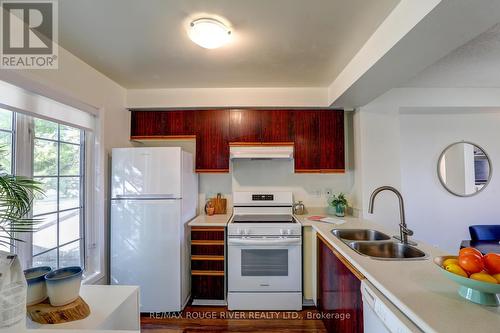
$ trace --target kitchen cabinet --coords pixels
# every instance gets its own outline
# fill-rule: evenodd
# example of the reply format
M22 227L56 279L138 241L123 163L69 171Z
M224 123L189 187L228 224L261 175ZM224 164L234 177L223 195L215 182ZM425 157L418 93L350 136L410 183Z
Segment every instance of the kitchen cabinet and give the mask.
M193 304L203 304L203 300L219 300L223 301L225 298L225 227L191 227L191 293L194 301Z
M251 145L255 144L286 145L294 145L294 153L295 173L322 173L345 172L344 125L344 112L340 110L284 110L224 109L215 110L132 111L131 126L131 139L140 141L157 140L196 139L196 172L229 172L229 145Z
M202 111L196 111L195 116L196 150L196 172L229 172L229 110L204 110Z
M323 314L323 321L328 332L343 333L351 333L363 332L363 308L361 292L361 280L365 278L361 273L354 268L346 259L318 234L317 243L317 307L319 312Z
M344 135L344 112L338 111L320 111L319 120L319 124L320 157L320 168L321 172L344 172L345 166Z
M335 110L306 110L302 111L296 111L295 118L295 172L300 173L341 173L345 171L344 132L344 115L343 111Z
M295 117L296 111L290 110L260 110L261 118L261 124L262 128L261 139L262 143L276 143L293 144L295 135Z
M294 150L295 172L321 172L320 156L321 152L320 141L320 111L310 110L305 110L295 112L295 143Z
M170 139L195 138L195 111L185 110L187 111L132 111L131 118L131 140L156 139Z
M261 131L262 127L261 118L261 110L230 110L230 122L229 129L230 127L229 142L232 144L246 144L250 143L255 144L261 144Z
M136 111L132 111L131 116L131 139L134 139L138 137L149 137L162 132L162 124L161 115L159 112L149 111L138 112Z

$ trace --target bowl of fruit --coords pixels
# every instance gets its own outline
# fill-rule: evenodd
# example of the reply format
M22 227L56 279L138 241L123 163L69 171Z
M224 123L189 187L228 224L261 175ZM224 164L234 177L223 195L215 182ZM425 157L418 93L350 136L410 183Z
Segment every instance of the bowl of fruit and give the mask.
M460 285L458 292L460 296L472 302L488 306L500 306L500 273L500 254L496 253L491 253L484 255L476 249L470 247L461 249L458 256L441 256L434 259L435 263L448 278Z

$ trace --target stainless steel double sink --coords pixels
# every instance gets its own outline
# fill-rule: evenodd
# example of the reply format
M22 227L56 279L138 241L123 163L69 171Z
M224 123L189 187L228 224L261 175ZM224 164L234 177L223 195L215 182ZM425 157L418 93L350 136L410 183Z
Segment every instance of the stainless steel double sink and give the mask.
M362 255L381 260L419 260L426 259L426 254L419 249L411 245L391 240L391 237L379 231L370 229L335 229L330 232L349 246L353 250Z

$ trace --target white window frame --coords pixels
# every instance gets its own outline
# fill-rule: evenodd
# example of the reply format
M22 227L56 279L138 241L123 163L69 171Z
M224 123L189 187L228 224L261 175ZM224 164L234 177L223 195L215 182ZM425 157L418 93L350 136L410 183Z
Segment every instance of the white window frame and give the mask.
M86 137L85 131L75 127L71 127L80 131L80 143L78 144L80 153L80 159L79 163L80 167L78 178L80 179L80 191L79 200L80 202L78 207L72 207L68 209L60 209L59 202L61 179L67 177L60 174L60 144L68 144L77 145L73 143L61 140L60 125L66 125L56 121L49 121L57 125L57 139L49 139L41 137L37 137L35 131L31 130L35 134L31 146L31 158L29 162L34 163L34 141L39 140L42 142L49 142L56 143L58 148L57 159L57 173L55 176L49 175L33 175L36 181L37 177L46 178L57 178L58 188L57 200L58 204L55 211L46 212L40 215L33 217L42 219L50 215L57 214L58 216L56 221L57 225L57 243L54 248L40 252L35 255L31 254L31 259L50 251L57 250L57 264L59 269L60 253L60 248L66 245L79 241L81 265L84 269L86 266L86 241L85 237L86 221L86 208L87 204L86 197L86 173L87 169L85 163L86 159L85 155ZM65 244L59 244L60 213L76 210L79 209L80 215L80 238ZM33 130L36 116L29 119L31 129ZM34 265L31 260L31 265ZM32 248L33 251L33 243Z
M84 243L83 258L85 270L84 273L84 283L90 284L96 282L104 277L103 261L101 256L97 255L103 245L99 246L98 238L96 236L95 215L94 204L96 201L94 193L96 168L95 167L95 136L92 132L84 130L84 137L83 170L84 201L83 210L83 237ZM37 117L20 113L16 113L16 118L14 134L14 150L13 155L16 162L14 165L16 174L31 177L33 174L33 159L34 139L33 117ZM32 233L26 233L19 236L25 242L15 242L15 248L20 257L23 261L23 267L30 267L32 259ZM59 123L57 120L47 119L47 120Z
M106 254L107 242L106 223L108 219L107 208L106 185L104 181L107 174L105 169L106 161L106 152L102 142L102 130L104 126L104 108L88 104L69 95L63 91L52 89L34 80L18 77L11 77L8 82L0 80L0 107L17 113L16 130L24 126L23 131L30 134L20 142L15 138L15 156L25 156L23 160L29 160L31 150L26 150L26 145L32 138L33 133L29 131L26 121L18 121L26 115L31 115L75 127L86 129L86 184L85 240L86 240L84 284L102 283L107 271L107 261ZM22 259L31 254L31 234L23 234L30 243L23 243L15 242L16 250ZM21 165L14 165L16 174L27 176L32 176L31 166Z

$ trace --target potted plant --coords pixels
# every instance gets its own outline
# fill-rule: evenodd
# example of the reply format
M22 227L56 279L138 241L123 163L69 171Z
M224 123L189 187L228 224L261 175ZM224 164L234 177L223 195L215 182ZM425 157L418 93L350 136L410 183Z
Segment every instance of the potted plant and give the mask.
M0 281L0 297L3 301L3 306L0 310L0 317L5 319L0 323L0 327L11 327L17 325L21 325L26 316L25 312L26 294L26 281L19 260L15 254L9 253L13 241L23 241L17 237L18 233L33 232L36 220L27 217L32 207L33 199L36 194L44 194L39 183L28 177L14 176L7 173L0 164L0 273L2 277Z
M33 202L34 195L43 193L39 183L28 177L16 176L7 174L0 169L0 245L8 249L13 241L23 241L14 236L18 233L33 232L33 228L37 220L25 217L30 212Z
M329 202L331 207L333 207L335 211L335 215L339 217L344 217L345 215L345 211L348 205L348 202L346 198L344 193L340 193L337 195L333 195Z

